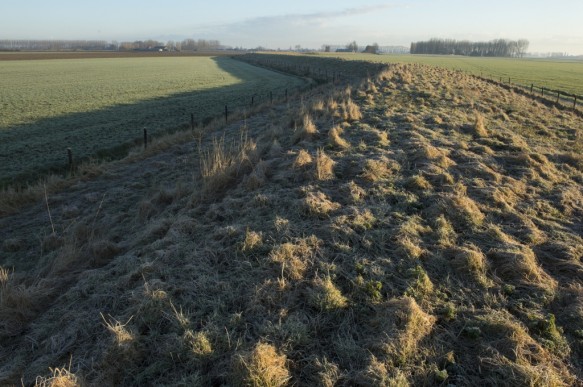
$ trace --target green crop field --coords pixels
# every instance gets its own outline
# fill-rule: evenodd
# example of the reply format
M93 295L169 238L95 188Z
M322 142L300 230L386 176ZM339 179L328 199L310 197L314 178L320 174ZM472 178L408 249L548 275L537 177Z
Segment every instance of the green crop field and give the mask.
M322 54L331 57L337 57L345 59L363 60L386 63L420 63L452 69L458 69L477 75L481 74L485 77L491 77L497 80L501 77L505 83L510 78L512 83L517 83L523 85L529 85L533 84L542 87L561 90L573 94L583 95L583 61L569 60L498 58L482 58L454 56L418 55L385 55L340 53Z
M303 80L252 66L226 57L165 57L161 58L135 58L97 59L91 58L42 60L0 61L0 183L12 183L24 177L31 178L50 170L66 165L66 148L70 147L76 158L102 156L113 150L118 150L142 137L143 129L147 128L149 134L155 135L188 125L193 113L196 123L223 113L225 105L229 105L229 111L249 105L252 95L256 95L255 102L266 102L271 91L276 97L303 86Z

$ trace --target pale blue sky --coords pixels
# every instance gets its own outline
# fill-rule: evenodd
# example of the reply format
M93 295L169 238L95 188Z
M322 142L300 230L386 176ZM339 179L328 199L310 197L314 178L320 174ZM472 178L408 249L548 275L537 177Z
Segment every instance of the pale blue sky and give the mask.
M166 0L104 0L96 1L74 0L0 0L0 39L73 39L142 40L150 38L166 41L193 38L217 39L226 45L252 47L261 46L284 49L298 44L304 47L317 48L324 44L344 44L353 40L362 45L375 42L381 45L409 45L411 41L424 40L434 37L475 40L489 40L499 38L517 39L526 38L531 42L529 52L567 52L571 54L583 54L583 0L499 0L477 1L463 0L353 1L349 0L319 1L298 0L291 2L255 0L232 1Z

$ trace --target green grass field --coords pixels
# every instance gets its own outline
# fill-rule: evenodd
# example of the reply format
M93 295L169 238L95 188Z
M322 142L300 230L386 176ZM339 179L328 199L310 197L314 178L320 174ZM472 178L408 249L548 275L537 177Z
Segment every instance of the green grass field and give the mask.
M382 55L345 53L341 54L333 53L324 56L358 60L363 60L386 63L419 63L453 69L458 69L477 75L481 74L485 77L492 77L497 80L501 77L505 83L510 78L512 83L517 83L523 85L531 85L560 90L574 94L583 95L583 61L566 60L562 61L556 60L534 59L496 58L480 58L456 56L414 55Z
M0 61L0 105L2 112L0 119L0 182L10 183L21 177L33 177L49 169L61 167L66 163L66 148L71 147L76 157L88 157L101 156L141 138L144 127L152 136L189 124L191 112L197 122L222 114L225 105L229 105L229 111L249 105L252 95L256 94L255 102L266 102L271 91L277 96L302 86L304 81L223 57L177 57L168 58L71 59L67 60Z

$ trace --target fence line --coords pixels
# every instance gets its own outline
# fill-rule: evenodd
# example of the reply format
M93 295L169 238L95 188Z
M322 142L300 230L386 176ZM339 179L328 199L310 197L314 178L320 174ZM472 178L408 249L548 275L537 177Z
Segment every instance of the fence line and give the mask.
M309 89L310 85L306 86L289 88L289 87L281 88L274 92L273 90L265 90L259 93L255 92L249 97L249 95L239 95L238 97L227 100L223 100L225 124L229 122L230 117L247 109L252 109L261 108L262 104L286 103L298 93ZM74 172L75 167L81 164L79 160L91 158L93 156L74 155L74 147L69 145L66 150L68 173ZM197 126L204 126L221 117L221 114L206 116L201 116L197 122L196 117L196 113L190 112L190 121L188 126L193 132ZM145 150L152 144L153 136L145 126L143 129L143 138L141 142ZM133 141L133 145L136 146L140 144L139 135ZM132 147L132 139L125 144L121 144L120 147L128 146ZM172 129L162 131L162 135L171 133ZM182 130L178 127L174 127L177 131ZM118 149L114 147L108 149Z
M519 89L523 92L522 94L527 95L531 97L544 99L547 104L553 102L556 104L562 103L564 107L571 108L576 112L579 112L578 108L583 100L583 95L575 93L536 84L534 81L522 78L512 78L511 76L488 73L481 70L479 76L476 71L458 69L464 71L479 79L508 88Z
M583 96L576 94L565 92L565 91L537 85L535 83L525 84L514 82L513 84L511 77L508 77L508 83L504 77L484 76L483 71L480 75L470 74L478 79L521 93L526 96L544 101L545 103L559 106L564 109L570 109L579 116L583 116L583 112L579 107L578 102L583 101Z

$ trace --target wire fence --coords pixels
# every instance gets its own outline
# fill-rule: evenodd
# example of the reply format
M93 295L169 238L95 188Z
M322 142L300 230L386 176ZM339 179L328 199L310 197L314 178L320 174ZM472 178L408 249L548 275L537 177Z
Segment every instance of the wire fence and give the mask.
M485 74L481 71L480 75L472 74L477 78L487 82L495 84L514 91L526 96L537 99L548 105L551 104L563 109L571 109L579 116L583 115L583 96L578 94L570 93L565 91L536 84L534 82L524 79L518 79L510 77L497 75Z

